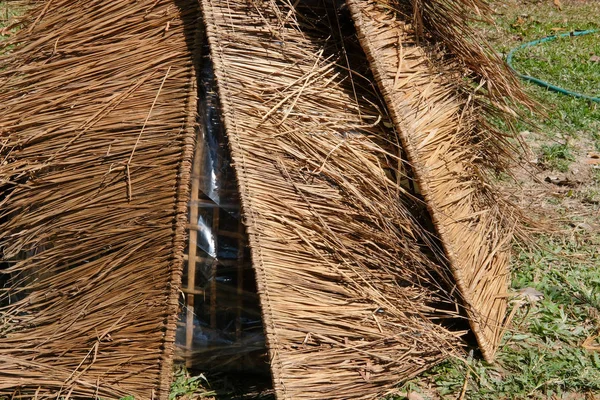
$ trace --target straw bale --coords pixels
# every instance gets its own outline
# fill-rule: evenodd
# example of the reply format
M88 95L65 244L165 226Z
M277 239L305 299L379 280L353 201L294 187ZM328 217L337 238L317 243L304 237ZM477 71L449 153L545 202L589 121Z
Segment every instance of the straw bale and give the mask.
M23 29L5 45L11 50L0 59L0 242L2 276L0 346L0 397L29 398L92 398L115 399L131 394L137 399L168 398L172 369L172 357L179 282L184 246L189 177L194 138L196 95L192 50L199 5L194 1L148 0L144 1L56 0L32 3L33 8L22 20Z
M443 254L417 214L425 207L402 182L410 179L404 172L402 150L382 99L368 75L366 58L357 43L347 43L354 38L351 20L342 21L334 2L298 2L295 6L288 2L231 0L226 2L205 0L201 1L226 128L238 181L260 296L275 389L278 399L373 399L387 392L398 382L419 373L458 350L460 332L452 332L439 322L459 318L454 299L445 288L451 287L444 265Z
M368 57L379 87L385 99L401 141L442 243L469 317L470 323L485 358L492 361L508 321L506 317L510 246L520 211L507 203L493 186L489 169L501 169L506 163L502 160L514 148L503 135L486 125L484 115L492 113L511 113L512 101L523 101L530 104L499 60L489 55L466 25L465 17L477 3L454 0L417 1L413 2L347 0L361 43Z

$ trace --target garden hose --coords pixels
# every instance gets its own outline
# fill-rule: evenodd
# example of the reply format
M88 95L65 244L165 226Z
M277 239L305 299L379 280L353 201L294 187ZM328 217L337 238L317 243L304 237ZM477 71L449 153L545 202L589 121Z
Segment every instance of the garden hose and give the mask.
M536 45L554 40L561 37L581 36L598 32L595 28L590 30L578 31L545 37L544 38L528 42L515 48L510 51L507 57L507 65L521 78L553 91L563 94L579 98L596 102L600 102L600 97L595 97L571 91L557 86L537 78L522 74L516 70L512 64L513 54L524 48L531 47Z

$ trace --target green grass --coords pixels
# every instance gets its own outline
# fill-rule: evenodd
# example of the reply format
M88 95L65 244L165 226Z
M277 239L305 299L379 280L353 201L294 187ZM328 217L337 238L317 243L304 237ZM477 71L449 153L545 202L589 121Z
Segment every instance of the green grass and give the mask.
M173 379L168 399L171 400L181 399L188 400L197 400L211 398L215 397L215 392L207 390L205 387L210 386L204 375L191 376L184 367L179 367L174 370ZM127 396L120 399L121 400L135 400L134 396Z
M6 1L0 1L0 30L5 27L10 19L15 16L19 14L19 8L18 8ZM3 35L0 35L0 39L2 39Z
M215 396L214 392L206 390L205 387L208 386L208 382L204 375L201 374L193 377L187 372L185 368L178 368L174 373L171 389L169 396L169 400L173 400L181 398L196 399L200 399Z
M546 117L536 119L537 129L553 142L540 146L540 159L546 166L561 172L567 172L576 156L575 144L588 142L592 143L591 147L581 151L600 150L600 104L578 99L553 92L532 83L525 83L526 90L545 107ZM567 89L593 96L600 96L600 62L593 61L594 57L600 57L600 32L584 36L563 38L518 51L515 55L514 67L521 72ZM497 17L497 30L488 30L488 36L499 51L505 54L523 43L549 36L579 30L595 29L600 30L600 2L592 1L567 4L562 12L550 3L528 2L509 2L496 3L497 9L503 13Z
M3 28L5 28L8 24L12 18L18 15L23 11L21 7L18 7L8 1L0 1L0 42L8 38L9 34L13 33L17 30L15 28L9 32L4 32ZM9 46L0 49L0 55L1 55L12 48Z
M560 144L562 143L556 143L552 144L541 144L541 156L540 162L544 163L548 167L555 169L561 172L566 172L569 170L569 166L571 162L575 161L575 158L573 154L573 150L568 143Z
M600 104L579 99L554 92L525 81L524 86L531 96L537 99L543 107L544 117L534 116L535 130L543 133L550 141L540 147L539 159L545 167L563 173L569 171L576 154L574 144L588 141L592 143L590 150L600 151ZM520 72L543 80L566 89L593 96L600 96L600 62L590 62L593 56L600 56L600 33L578 37L556 40L517 52L514 59L514 66ZM589 23L565 23L563 14L562 22L550 21L544 23L541 16L534 17L529 14L525 14L529 16L526 23L517 27L506 22L506 19L513 20L513 16L505 16L498 22L498 30L506 29L503 34L494 33L492 40L500 52L504 54L526 41L535 40L556 32L551 29L558 25L564 31L597 27ZM520 125L519 130L531 130L530 126ZM591 14L590 19L597 19Z
M518 2L514 0L494 1L494 7L497 12L495 27L482 27L482 31L499 53L505 55L514 48L524 43L548 36L577 30L600 29L600 1L575 2L565 3L563 11L558 10L550 1L541 2L525 0ZM600 56L600 33L572 38L561 39L518 51L515 55L514 66L521 72L547 81L565 88L591 95L600 95L600 63L590 62L592 56ZM559 136L577 136L581 131L600 132L600 105L576 99L552 92L531 83L525 83L528 91L546 107L547 117L535 121L544 132L552 138Z
M546 399L563 397L583 399L585 394L600 392L600 352L588 350L583 346L585 342L599 333L600 315L600 276L597 269L590 266L600 265L599 241L581 243L575 238L567 240L544 237L539 240L543 248L535 250L521 249L515 264L516 269L512 283L513 290L532 287L544 295L543 300L532 304L522 300L513 301L512 306L517 308L513 327L505 337L495 365L490 365L478 359L471 358L447 362L433 369L425 377L414 380L405 385L404 390L425 393L434 393L436 397L456 398L457 393L461 392L468 375L466 399Z
M484 33L499 53L506 55L511 50L527 42L548 36L577 30L600 29L600 1L575 2L565 3L562 12L553 6L552 2L523 1L507 0L493 3L497 12L495 28L481 27ZM560 172L567 172L576 155L574 144L590 141L593 147L587 150L600 150L600 104L578 99L553 92L529 82L523 83L529 93L540 102L544 108L545 117L533 116L536 129L552 142L540 148L540 159L545 166ZM594 57L600 57L600 32L578 37L559 39L528 48L519 50L515 55L513 64L518 71L572 91L594 96L600 96L600 62L593 62ZM532 129L523 124L521 130Z
M520 72L540 79L565 89L591 96L600 96L600 61L593 61L595 56L600 58L600 33L577 37L559 39L521 50L515 54L514 66ZM596 148L600 148L600 141L597 133L600 129L600 105L553 92L527 82L528 91L546 107L547 117L536 121L540 129L544 131L548 138L564 142L541 146L541 160L547 166L560 172L567 172L574 159L570 138L577 140L590 134ZM536 29L528 30L528 41L536 34L542 35L549 29L542 29L543 24L536 24Z
M583 36L571 37L560 37L554 40L519 50L515 53L514 66L519 72L545 81L565 89L591 96L600 97L600 32Z

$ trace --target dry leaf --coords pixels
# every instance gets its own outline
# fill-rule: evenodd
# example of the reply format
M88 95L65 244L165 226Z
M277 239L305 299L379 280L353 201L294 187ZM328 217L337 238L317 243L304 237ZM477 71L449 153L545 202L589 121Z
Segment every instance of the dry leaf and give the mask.
M600 56L594 55L592 55L589 60L591 62L596 63L600 62Z
M556 7L560 10L562 11L562 5L560 1L561 0L554 0L553 2Z
M591 165L600 165L600 153L598 152L590 152L587 154L588 158L586 161L586 164Z
M600 335L596 334L597 335L588 336L590 337L586 338L582 344L582 347L587 350L594 351L600 351L600 345L597 344L597 339L598 339Z
M518 297L528 301L528 302L533 303L537 302L543 299L545 295L541 292L533 288L529 287L521 289L519 291Z
M596 227L584 222L580 222L582 223L579 223L572 225L575 229L576 230L583 230L589 232L593 232L597 229Z
M580 184L582 182L574 181L573 181L567 178L562 178L555 176L549 176L544 179L546 182L554 184L560 186L574 187Z
M408 399L409 400L424 400L423 396L418 393L413 391L414 392L409 392L407 397Z
M513 22L512 27L515 28L519 27L525 24L525 19L523 17L519 16L518 16L515 22Z

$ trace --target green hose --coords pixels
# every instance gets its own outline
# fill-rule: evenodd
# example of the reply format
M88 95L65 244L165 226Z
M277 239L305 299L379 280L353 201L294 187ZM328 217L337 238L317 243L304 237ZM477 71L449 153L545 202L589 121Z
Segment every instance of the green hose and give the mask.
M593 30L578 31L550 36L523 44L511 50L507 57L507 63L512 70L520 77L525 80L529 81L553 91L578 98L589 100L596 102L600 102L600 98L586 95L568 90L554 85L534 77L522 74L517 71L512 64L512 60L515 52L524 48L531 47L536 45L554 40L561 37L581 36L598 32L598 30L592 29Z

